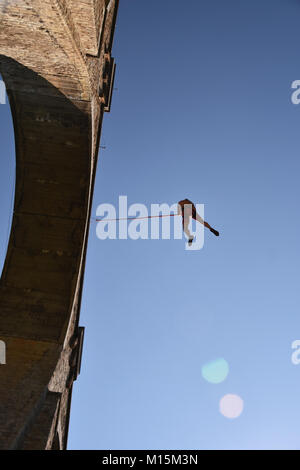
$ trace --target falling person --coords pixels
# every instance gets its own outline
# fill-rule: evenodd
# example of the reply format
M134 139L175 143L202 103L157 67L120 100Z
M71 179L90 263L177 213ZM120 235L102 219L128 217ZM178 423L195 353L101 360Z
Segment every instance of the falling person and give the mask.
M182 216L183 232L187 235L188 239L188 243L191 247L194 237L189 230L189 224L191 218L199 222L211 231L215 236L219 236L219 232L212 228L207 222L203 220L197 212L194 203L187 199L185 199L178 202L178 214Z

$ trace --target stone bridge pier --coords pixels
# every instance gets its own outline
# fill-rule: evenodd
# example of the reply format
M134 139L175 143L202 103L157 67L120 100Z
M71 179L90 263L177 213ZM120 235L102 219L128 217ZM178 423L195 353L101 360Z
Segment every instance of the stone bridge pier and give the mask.
M119 0L0 0L0 72L5 83L13 118L16 152L16 184L12 226L6 258L0 284L0 339L6 346L6 364L0 364L0 449L66 449L72 387L80 369L84 329L78 325L93 191L103 113L110 110L115 68L111 52Z

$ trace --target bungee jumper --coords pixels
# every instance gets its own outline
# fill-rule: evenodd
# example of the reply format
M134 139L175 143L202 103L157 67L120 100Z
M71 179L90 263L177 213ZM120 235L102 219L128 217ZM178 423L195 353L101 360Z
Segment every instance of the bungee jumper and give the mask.
M182 216L182 220L183 230L186 235L187 235L188 239L188 245L191 246L194 239L194 236L190 233L189 228L190 219L192 218L200 223L210 230L215 236L219 236L219 232L211 227L207 222L203 220L201 216L198 214L195 206L193 202L188 199L185 199L178 202L178 214Z

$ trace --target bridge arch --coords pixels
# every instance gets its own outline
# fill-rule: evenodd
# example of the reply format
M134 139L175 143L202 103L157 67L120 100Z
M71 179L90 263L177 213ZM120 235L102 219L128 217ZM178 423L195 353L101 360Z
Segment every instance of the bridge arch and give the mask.
M16 153L16 180L12 227L0 284L0 339L6 343L7 362L1 369L0 394L0 449L50 449L58 446L66 448L72 384L79 372L84 330L78 325L93 190L102 120L104 111L109 110L114 69L114 63L110 53L118 0L91 0L87 3L105 12L102 26L93 28L100 41L96 56L87 56L78 32L71 0L32 0L29 7L28 2L10 3L0 15L0 72L5 83L13 117ZM94 20L100 21L100 15Z

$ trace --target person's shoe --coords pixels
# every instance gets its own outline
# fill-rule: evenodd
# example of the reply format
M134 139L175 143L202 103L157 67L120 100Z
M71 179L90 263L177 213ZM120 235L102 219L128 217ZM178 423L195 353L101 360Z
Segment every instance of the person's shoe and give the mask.
M212 228L210 230L215 236L219 236L219 232L217 231Z
M194 239L194 237L191 237L188 241L188 245L191 246Z

